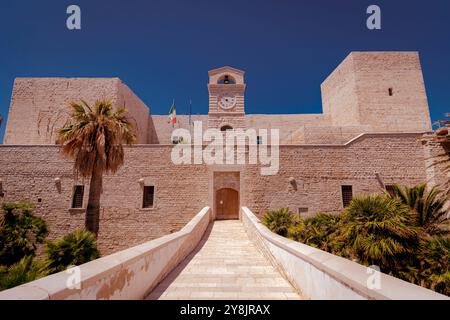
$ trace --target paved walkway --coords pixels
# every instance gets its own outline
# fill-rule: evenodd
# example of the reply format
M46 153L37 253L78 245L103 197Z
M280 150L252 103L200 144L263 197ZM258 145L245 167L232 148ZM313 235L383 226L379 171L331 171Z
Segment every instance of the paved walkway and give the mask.
M216 221L208 230L198 246L177 268L172 271L148 297L149 300L162 299L170 300L183 299L189 300L200 299L217 299L221 300L234 299L265 299L269 300L286 299L301 299L293 288L269 262L264 257L248 237L241 221Z

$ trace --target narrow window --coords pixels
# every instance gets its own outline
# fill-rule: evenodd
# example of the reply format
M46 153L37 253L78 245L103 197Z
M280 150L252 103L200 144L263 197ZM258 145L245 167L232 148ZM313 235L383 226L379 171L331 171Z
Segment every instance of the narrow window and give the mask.
M143 203L143 208L149 208L153 207L154 201L154 186L144 186Z
M393 96L393 88L389 88L389 96Z
M353 197L352 186L350 185L343 185L342 187L341 185L342 194L343 208L348 207Z
M262 137L261 136L257 136L257 143L258 145L262 144Z
M75 188L74 189L72 203L72 208L83 208L84 189L84 185L77 185L73 187Z
M385 189L388 194L392 197L395 195L394 189L394 185L385 185Z

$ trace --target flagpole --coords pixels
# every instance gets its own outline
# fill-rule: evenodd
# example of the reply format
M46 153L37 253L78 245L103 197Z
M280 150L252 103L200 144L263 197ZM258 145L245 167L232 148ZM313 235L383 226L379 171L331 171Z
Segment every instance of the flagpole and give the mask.
M189 126L191 126L191 121L192 105L192 100L193 99L189 98Z

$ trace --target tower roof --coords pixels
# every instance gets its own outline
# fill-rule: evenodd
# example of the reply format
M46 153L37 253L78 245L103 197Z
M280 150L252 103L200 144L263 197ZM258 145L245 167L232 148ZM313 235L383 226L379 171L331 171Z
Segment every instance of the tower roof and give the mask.
M217 68L209 71L208 73L210 76L216 74L228 72L241 75L244 75L245 72L241 70L228 66L222 66L224 67Z

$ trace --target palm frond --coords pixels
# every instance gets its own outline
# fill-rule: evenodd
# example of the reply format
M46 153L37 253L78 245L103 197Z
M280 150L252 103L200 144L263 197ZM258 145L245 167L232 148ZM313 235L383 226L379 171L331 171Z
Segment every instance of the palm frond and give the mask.
M135 142L136 138L136 134L133 126L126 116L127 112L125 108L119 108L114 112L111 100L97 100L92 108L86 101L82 100L79 102L74 102L70 103L71 113L71 118L69 122L59 130L59 135L58 140L62 145L62 152L69 157L75 160L74 167L75 171L84 177L91 176L94 170L99 170L102 172L115 172L123 165L124 157L123 143L131 144Z

